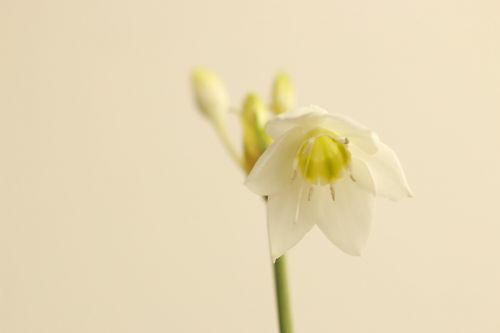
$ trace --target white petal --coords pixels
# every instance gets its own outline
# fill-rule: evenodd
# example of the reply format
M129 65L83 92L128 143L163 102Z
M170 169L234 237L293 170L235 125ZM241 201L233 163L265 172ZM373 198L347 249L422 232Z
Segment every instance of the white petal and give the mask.
M367 165L363 160L359 158L359 154L352 154L351 167L351 172L352 176L357 184L367 191L376 196L375 184L373 180L372 175Z
M365 126L347 117L339 115L329 114L325 116L321 126L330 130L337 134L348 138L350 143L361 149L367 153L374 153L377 149L377 144L378 138L374 133Z
M299 177L292 183L287 186L280 192L269 196L267 206L268 229L272 258L275 260L300 241L303 237L312 227L316 220L315 209L316 207L308 198L309 185Z
M368 237L370 230L373 204L374 198L372 194L364 190L348 177L344 177L334 184L335 194L335 200L332 199L328 186L323 186L320 192L315 199L318 211L318 215L317 222L318 226L329 239L343 251L351 255L360 255Z
M293 162L299 148L303 141L304 135L302 128L298 127L287 132L270 145L257 161L247 178L245 185L254 192L261 195L269 195L281 191L284 186L291 183L293 175Z
M291 129L297 127L303 127L306 131L324 120L322 119L328 112L316 106L308 106L310 107L305 107L289 112L287 112L277 117L268 123L266 127L266 131L268 135L275 139L279 137Z
M302 127L305 132L315 128L322 127L332 131L337 134L348 138L351 143L368 153L374 153L377 147L375 142L377 139L374 133L363 125L345 116L331 114L318 106L312 105L307 107L301 108L294 111L285 113L269 122L266 128L266 132L273 138L277 138L290 129L297 127Z
M398 158L394 151L380 141L377 143L378 149L375 154L369 154L352 147L351 152L353 157L352 164L352 173L357 182L366 189L379 196L385 197L394 200L406 197L411 197L412 194L406 179L405 175Z

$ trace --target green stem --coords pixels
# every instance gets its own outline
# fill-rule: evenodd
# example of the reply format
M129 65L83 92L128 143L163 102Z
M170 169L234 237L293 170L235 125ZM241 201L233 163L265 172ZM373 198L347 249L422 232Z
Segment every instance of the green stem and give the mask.
M243 161L238 152L227 133L225 126L221 124L223 123L218 122L214 122L214 126L217 133L220 139L230 156L236 164L240 167L244 169Z
M276 295L278 311L279 321L280 333L293 333L292 320L290 304L288 292L288 287L286 269L286 263L285 256L281 256L281 257L277 259L273 266L274 266L274 272Z

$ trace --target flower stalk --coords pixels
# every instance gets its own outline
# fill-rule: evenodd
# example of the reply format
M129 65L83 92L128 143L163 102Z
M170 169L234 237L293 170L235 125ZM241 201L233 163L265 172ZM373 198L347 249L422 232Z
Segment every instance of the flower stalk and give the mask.
M285 256L281 256L281 257L277 259L273 265L274 271L275 285L277 305L279 324L280 333L293 333L293 328L291 310L289 297L288 290L288 286L286 265L286 261Z
M239 167L243 169L245 168L243 160L228 134L224 125L223 125L219 122L215 122L214 127L219 137L219 138L226 149L231 158Z

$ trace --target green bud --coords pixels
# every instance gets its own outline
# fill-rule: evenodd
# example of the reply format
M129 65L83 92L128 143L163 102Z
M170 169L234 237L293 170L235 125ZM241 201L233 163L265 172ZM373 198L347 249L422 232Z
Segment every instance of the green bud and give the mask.
M283 73L279 73L275 78L272 88L272 98L271 107L272 111L276 114L280 114L289 111L295 107L295 95L293 86L287 75Z
M271 142L264 129L268 119L268 112L260 98L255 94L248 94L244 101L241 116L243 138L244 158L244 166L247 173L252 169L257 160L266 149Z
M218 123L222 121L222 117L229 109L229 102L228 95L223 83L215 73L203 68L198 68L192 71L191 81L194 97L197 105L202 114L209 118L212 121Z

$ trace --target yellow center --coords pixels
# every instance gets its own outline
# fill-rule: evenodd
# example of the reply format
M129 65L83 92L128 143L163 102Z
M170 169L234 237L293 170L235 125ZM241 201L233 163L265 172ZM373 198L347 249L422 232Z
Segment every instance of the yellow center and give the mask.
M323 185L331 183L340 178L343 172L349 165L351 158L350 154L346 146L347 142L340 138L334 133L325 129L319 128L306 133L306 140L300 148L296 157L299 169L303 177L311 184Z

